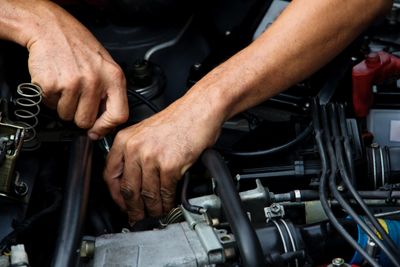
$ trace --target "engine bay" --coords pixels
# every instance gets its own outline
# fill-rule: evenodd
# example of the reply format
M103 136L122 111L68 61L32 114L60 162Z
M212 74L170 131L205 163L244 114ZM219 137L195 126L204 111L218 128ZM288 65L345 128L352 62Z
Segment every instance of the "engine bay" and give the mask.
M400 266L400 82L400 41L399 37L400 3L395 3L390 14L373 25L332 61L307 79L257 106L239 114L225 123L215 146L206 150L184 176L178 185L175 208L161 218L146 218L131 226L125 213L113 202L103 178L105 160L118 130L141 121L160 111L181 96L210 70L253 41L267 28L290 2L281 0L267 1L222 0L205 8L186 7L172 17L150 17L131 19L128 11L108 11L87 6L78 8L72 5L65 7L89 28L123 69L126 77L130 116L126 123L100 141L91 142L85 132L72 123L60 120L55 111L43 106L41 91L37 85L31 84L27 67L27 52L17 45L4 41L0 43L0 210L0 267L31 266L80 266L84 267L155 266L335 266Z

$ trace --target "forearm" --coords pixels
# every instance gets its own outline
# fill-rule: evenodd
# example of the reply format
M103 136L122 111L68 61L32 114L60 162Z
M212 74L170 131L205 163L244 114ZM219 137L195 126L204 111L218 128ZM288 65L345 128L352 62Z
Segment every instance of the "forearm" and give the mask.
M184 98L206 102L207 108L213 115L217 123L221 123L234 115L275 95L307 77L328 62L343 49L375 19L385 13L391 7L391 1L387 0L325 0L321 1L309 0L294 0L273 25L261 36L249 46L212 71L194 86Z
M58 18L63 17L70 18L71 23L77 23L74 18L59 6L47 0L0 0L0 39L12 41L17 43L25 47L29 47L30 42L46 34L46 29L57 24Z

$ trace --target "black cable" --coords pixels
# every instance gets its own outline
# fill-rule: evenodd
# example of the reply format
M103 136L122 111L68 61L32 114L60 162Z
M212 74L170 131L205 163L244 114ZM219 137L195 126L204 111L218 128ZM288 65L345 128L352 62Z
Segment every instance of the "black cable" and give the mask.
M150 101L145 97L139 93L134 90L128 90L128 93L132 94L132 95L138 99L150 109L155 113L156 113L160 112L160 108L158 108L155 104Z
M342 179L352 196L360 206L366 215L369 220L378 232L383 239L389 246L390 250L385 249L381 248L387 256L392 258L391 260L394 264L398 264L400 267L400 260L396 246L391 238L390 238L372 213L350 181L349 173L348 173L343 156L343 148L337 123L337 114L336 110L335 105L331 104L329 112L330 110L331 125L332 127L335 146L336 159L338 164ZM341 201L336 197L338 201L343 203L346 211L353 217L351 210L352 210L351 206L347 203L337 190L336 186L336 182L332 182L329 186L334 187L333 192L335 195L334 189L340 196L338 197L344 201ZM371 229L370 233L373 233L373 229ZM376 239L381 240L376 235ZM371 238L375 239L372 235ZM361 218L360 221L363 222Z
M195 205L193 205L188 201L187 196L188 187L190 179L190 175L188 171L184 174L184 176L183 185L181 193L181 200L183 208L189 211L190 212L197 214L202 214L206 211L205 210L203 207Z
M385 200L390 198L396 200L400 200L400 191L358 191L358 194L364 199L380 200L384 199ZM313 201L319 199L319 192L316 190L298 190L300 197L300 201ZM296 198L296 191L291 191L286 193L274 194L274 201L279 202L285 202L289 201L292 202L299 201ZM346 192L344 195L347 199L353 199L351 194Z
M281 152L285 151L300 143L301 142L312 133L313 129L312 124L311 122L297 137L290 141L282 145L264 150L256 151L233 151L227 150L222 152L228 156L241 157L256 157L267 156Z
M340 103L338 112L340 127L342 134L343 142L345 149L346 161L350 174L350 176L352 184L356 183L355 182L355 170L352 152L352 148L350 144L350 139L348 135L348 131L346 121L344 106Z
M328 115L324 107L322 110L322 120L326 138L327 149L330 161L331 161L331 166L334 166L335 174L331 174L329 177L329 187L335 198L338 202L358 225L367 233L376 244L388 257L396 266L400 266L400 264L396 258L392 253L383 243L370 227L366 224L363 220L353 209L341 195L337 188L337 180L336 182L337 174L337 163L335 153L335 151L331 142L331 136L329 129ZM332 127L333 132L333 136L337 135L335 127Z
M326 150L324 144L330 141L325 132L325 140L323 140L321 127L319 120L319 114L320 110L316 100L316 98L313 102L313 119L315 131L315 138L320 156L321 160L322 167L322 171L320 179L319 190L321 204L325 213L332 224L336 229L343 237L355 250L359 252L362 257L373 267L379 267L379 264L358 244L346 230L338 220L332 211L328 203L326 188L326 182L328 175L328 158ZM332 161L331 160L332 168L330 171L330 176L336 175L336 162Z
M202 154L201 159L203 163L215 180L217 185L216 190L221 200L223 210L234 234L239 251L245 267L256 267L265 266L266 262L265 261L260 242L244 210L238 192L237 192L230 173L223 159L216 151L208 149Z
M0 245L0 255L2 255L5 249L9 246L10 242L11 242L19 236L28 230L38 221L45 216L56 211L61 205L62 200L62 196L60 192L58 191L51 191L51 192L54 196L54 200L52 204L48 207L26 219L21 223L17 223L15 229L1 240Z

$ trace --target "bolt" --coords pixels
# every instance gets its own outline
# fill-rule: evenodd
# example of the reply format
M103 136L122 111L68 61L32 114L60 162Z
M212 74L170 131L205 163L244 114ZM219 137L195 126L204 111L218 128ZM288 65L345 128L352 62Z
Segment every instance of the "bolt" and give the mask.
M217 226L221 223L220 222L218 218L214 218L210 221L212 222L212 226Z
M24 182L18 182L17 184L16 182L14 189L16 194L21 197L25 196L27 194L29 189L27 184Z
M80 257L85 259L89 259L93 257L95 250L95 241L83 240L81 244L80 253Z
M274 205L273 203L270 207L272 213L276 213L275 214L280 212L281 210L280 206L274 203Z
M342 258L336 258L332 260L332 263L333 267L343 267L345 263L344 259Z
M343 185L339 185L337 188L338 191L343 192L345 188L344 187Z

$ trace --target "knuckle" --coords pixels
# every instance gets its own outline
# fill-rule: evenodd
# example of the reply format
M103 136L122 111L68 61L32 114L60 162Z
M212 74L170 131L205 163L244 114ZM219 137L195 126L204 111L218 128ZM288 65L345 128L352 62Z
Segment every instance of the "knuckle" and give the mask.
M139 144L134 138L129 138L126 142L126 144L125 148L126 152L138 151L139 149ZM128 138L126 137L128 136L121 135L121 140Z
M167 200L173 200L175 197L175 190L170 188L164 188L166 187L162 188L161 187L160 192L161 196L164 201Z
M159 203L160 202L160 198L157 194L156 192L148 190L142 190L141 195L141 196L145 201L147 205L153 206Z
M75 122L78 127L84 129L88 129L92 127L94 123L94 120L93 120L89 118L83 118L79 119L75 119L77 120Z
M114 116L114 120L117 124L121 124L127 121L129 117L129 113L127 109L125 110L124 111L119 113Z
M147 148L142 151L141 158L141 162L142 162L144 166L152 166L156 160L156 154L153 152L154 150Z
M134 192L133 187L126 183L120 185L120 193L124 200L127 201L134 199Z
M121 82L124 81L125 81L125 77L123 72L121 68L117 65L116 64L112 64L111 67L111 73L114 79L115 79Z
M176 163L171 161L167 161L162 164L161 171L163 176L168 177L175 177L178 169L178 167Z
M62 87L66 88L71 91L74 92L80 91L79 90L80 88L82 83L83 77L81 74L79 74L70 78L62 83Z

